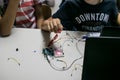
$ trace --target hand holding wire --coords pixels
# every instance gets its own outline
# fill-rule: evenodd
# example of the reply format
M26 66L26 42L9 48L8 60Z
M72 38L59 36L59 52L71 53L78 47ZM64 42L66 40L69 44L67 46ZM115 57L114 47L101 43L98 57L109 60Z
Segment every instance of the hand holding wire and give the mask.
M59 19L57 18L50 18L48 19L43 21L41 25L41 29L47 31L58 33L60 33L62 31L63 27Z

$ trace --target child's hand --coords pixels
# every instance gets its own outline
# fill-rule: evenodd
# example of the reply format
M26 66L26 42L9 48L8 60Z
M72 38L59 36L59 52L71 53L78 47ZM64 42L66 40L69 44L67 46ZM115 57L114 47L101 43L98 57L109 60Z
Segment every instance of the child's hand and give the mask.
M43 23L41 25L41 29L47 31L58 33L61 31L62 31L63 27L59 19L57 18L50 18L48 19L43 21Z

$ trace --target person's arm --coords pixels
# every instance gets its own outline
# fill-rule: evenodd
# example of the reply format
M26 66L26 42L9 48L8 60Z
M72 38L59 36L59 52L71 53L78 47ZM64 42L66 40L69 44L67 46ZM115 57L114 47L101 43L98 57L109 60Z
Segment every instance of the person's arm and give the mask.
M117 22L119 26L120 24L120 12L118 15Z
M54 18L59 18L60 19L62 24L64 28L62 29L67 30L75 30L73 29L75 25L74 24L75 19L74 21L74 19L78 10L74 9L77 8L72 6L75 6L73 2L74 2L74 0L73 1L69 0L66 0L62 5L52 16ZM76 2L77 1L75 1L75 2Z
M21 0L9 0L9 2L6 10L3 16L0 20L0 35L2 36L6 36L10 35L10 33L14 23L16 15L16 10L17 12L19 1Z
M45 4L38 4L34 6L35 10L35 14L37 21L37 28L41 28L41 26L42 22L50 17L51 17L51 9L49 9L49 6Z
M40 5L36 5L35 8L35 15L37 19L37 27L43 30L53 32L58 32L58 30L62 30L63 26L61 24L60 20L57 18L52 18L51 15L52 13L50 7L47 5L44 4Z

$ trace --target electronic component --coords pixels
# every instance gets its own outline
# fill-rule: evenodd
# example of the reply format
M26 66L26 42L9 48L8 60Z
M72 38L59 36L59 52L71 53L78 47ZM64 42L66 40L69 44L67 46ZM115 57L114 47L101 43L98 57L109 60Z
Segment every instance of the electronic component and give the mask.
M55 51L54 49L54 56L57 57L64 57L64 54L62 50L60 50L56 49Z
M57 57L63 57L64 55L63 51L58 49L54 49L50 47L46 48L43 49L43 54L46 55Z
M45 55L54 56L54 50L53 49L48 47L49 48L44 48L43 51L44 56Z

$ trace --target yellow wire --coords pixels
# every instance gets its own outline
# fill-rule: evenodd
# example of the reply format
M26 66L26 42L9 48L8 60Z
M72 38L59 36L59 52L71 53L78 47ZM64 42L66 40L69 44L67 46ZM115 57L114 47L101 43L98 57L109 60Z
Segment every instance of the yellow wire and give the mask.
M11 57L9 58L8 59L8 60L12 59L14 61L20 66L20 62L16 61L18 60L12 57Z

